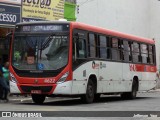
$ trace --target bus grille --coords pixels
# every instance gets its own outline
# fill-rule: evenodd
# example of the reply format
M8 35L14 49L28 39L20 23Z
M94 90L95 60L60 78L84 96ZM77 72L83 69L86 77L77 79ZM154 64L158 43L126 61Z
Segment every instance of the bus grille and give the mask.
M20 86L23 91L23 92L28 93L32 92L30 91L33 90L41 90L42 93L46 93L51 91L52 90L52 86Z

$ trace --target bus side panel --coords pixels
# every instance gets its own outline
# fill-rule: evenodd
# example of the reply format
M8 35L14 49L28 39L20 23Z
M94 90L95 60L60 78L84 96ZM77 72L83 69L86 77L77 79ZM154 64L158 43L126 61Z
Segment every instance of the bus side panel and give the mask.
M71 87L72 89L72 81L67 81L59 84L57 84L57 85L53 93L53 94L66 95L71 95L72 93L71 89L72 91Z
M142 75L142 80L140 82L139 86L139 90L149 90L155 87L156 85L156 73L147 72L143 72Z
M125 91L125 85L122 81L122 63L118 62L101 61L100 61L99 73L99 77L100 81L99 82L99 86L97 86L98 90L96 91L99 93L116 92ZM104 88L102 89L101 90L101 85Z
M139 89L137 90L149 90L156 86L156 69L155 71L156 67L154 65L153 70L154 71L149 71L145 68L149 66L148 65L138 64L132 64L124 63L123 66L123 80L128 81L126 87L127 91L131 91L132 79L133 81L134 77L137 77L139 82ZM150 65L149 68L151 68Z
M98 80L98 73L99 65L97 61L94 61L95 63L95 68L93 68L92 63L93 65L93 61L90 61L91 62L87 62L80 64L80 65L76 67L78 68L73 71L73 83L72 90L72 94L84 94L86 93L87 83L90 75L95 75L97 78Z
M123 65L122 71L123 77L122 81L126 82L125 83L125 91L131 91L132 86L133 74L135 74L130 71L130 67L129 63L123 63L122 67ZM137 74L137 75L140 79L141 75L141 74Z

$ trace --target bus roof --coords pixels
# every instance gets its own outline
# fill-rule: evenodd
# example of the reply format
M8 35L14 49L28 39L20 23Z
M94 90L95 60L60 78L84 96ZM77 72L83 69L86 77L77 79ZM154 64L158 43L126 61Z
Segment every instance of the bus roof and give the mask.
M137 41L150 44L155 44L155 41L151 39L140 37L132 35L119 32L103 28L99 27L97 27L89 25L83 23L75 22L71 22L72 27L73 29L75 28L89 31L96 32L102 34L110 35L113 36L122 38L130 40Z

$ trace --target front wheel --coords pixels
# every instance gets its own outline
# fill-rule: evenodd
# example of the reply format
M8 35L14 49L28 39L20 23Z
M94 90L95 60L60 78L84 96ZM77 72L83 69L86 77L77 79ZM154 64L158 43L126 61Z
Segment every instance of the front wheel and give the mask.
M93 102L94 98L95 91L95 87L93 81L91 80L89 80L87 86L86 94L81 97L82 102L87 103L88 104Z
M43 104L43 103L45 100L46 96L44 95L34 94L30 95L32 96L32 99L34 103L39 104Z

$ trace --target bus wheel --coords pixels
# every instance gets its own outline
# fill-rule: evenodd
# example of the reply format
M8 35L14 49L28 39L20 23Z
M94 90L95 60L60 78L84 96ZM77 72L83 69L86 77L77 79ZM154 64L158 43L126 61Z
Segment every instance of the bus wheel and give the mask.
M34 103L39 104L43 104L44 101L46 96L44 95L34 94L30 95L32 96L32 99Z
M135 99L137 95L138 87L138 82L134 80L132 84L132 91L130 92L122 93L121 96L122 99Z
M138 82L135 80L133 80L132 86L132 90L129 94L129 98L131 99L135 99L137 95L138 87Z
M87 103L88 104L93 102L94 98L95 90L95 86L92 80L89 80L87 86L86 94L81 97L82 102Z

